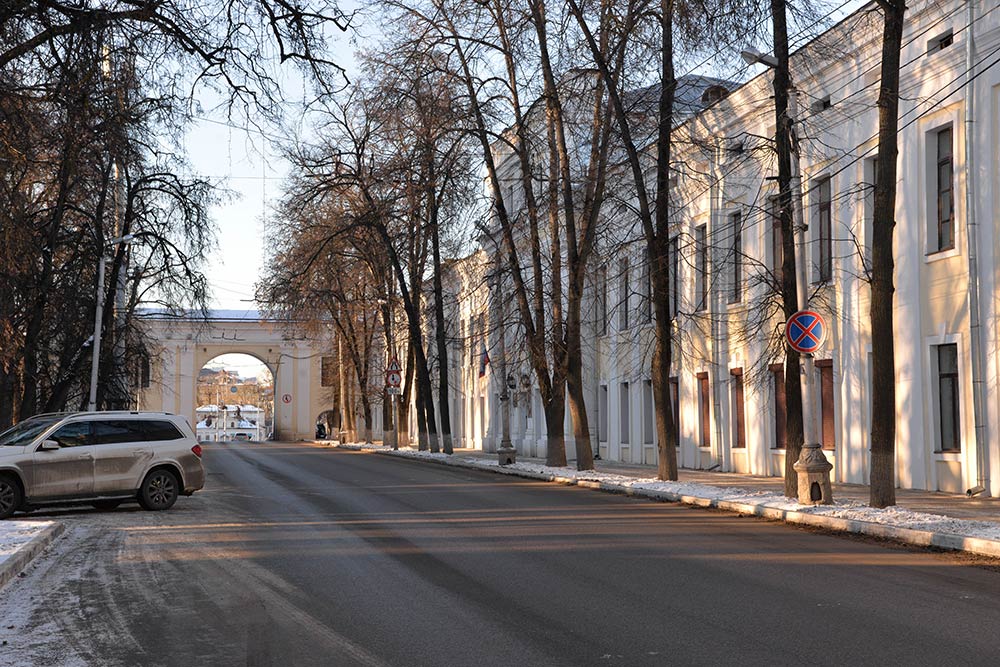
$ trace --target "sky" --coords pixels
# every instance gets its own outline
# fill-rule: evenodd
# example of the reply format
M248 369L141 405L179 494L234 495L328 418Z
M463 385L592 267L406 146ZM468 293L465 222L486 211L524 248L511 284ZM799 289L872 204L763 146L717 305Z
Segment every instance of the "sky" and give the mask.
M193 172L220 182L234 193L232 197L212 208L211 215L216 224L218 247L205 268L212 292L211 307L219 309L257 309L253 299L255 282L259 279L266 260L264 244L268 222L272 218L274 205L281 192L282 181L289 171L289 164L281 158L269 140L254 130L248 128L244 118L226 118L224 113L210 111L211 103L206 103L204 114L191 125L186 143ZM332 36L335 61L347 68L349 77L356 77L354 48L348 35L338 33ZM295 75L278 74L284 79L286 91L292 99L303 97L302 81ZM369 23L357 26L364 35L363 42L368 43L378 36L378 28ZM858 8L863 0L849 0L836 12L837 18Z
M211 289L210 307L214 309L255 310L254 285L260 278L267 259L264 246L267 228L290 166L281 156L271 140L240 117L227 118L223 111L213 111L213 94L206 91L201 96L202 115L194 120L187 133L185 144L193 174L208 178L232 192L212 207L210 213L216 229L217 247L204 268ZM247 355L230 354L218 357L205 366L238 371L241 377L260 376L268 369L257 360ZM347 35L338 34L333 37L334 59L352 74L354 70L353 47ZM296 74L278 74L283 80L283 88L292 99L302 97L302 81Z

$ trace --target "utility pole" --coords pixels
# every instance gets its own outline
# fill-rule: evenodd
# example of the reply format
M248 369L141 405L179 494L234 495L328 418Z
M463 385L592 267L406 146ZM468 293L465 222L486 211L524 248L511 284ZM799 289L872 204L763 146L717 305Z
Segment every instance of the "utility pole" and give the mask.
M803 445L798 460L793 464L798 476L798 501L803 504L832 504L832 491L830 479L831 465L823 452L819 441L814 398L814 359L812 354L800 353L800 365L803 373L802 392ZM797 90L789 84L788 118L790 153L792 169L791 190L793 198L793 219L796 231L796 245L797 298L799 312L809 310L806 263L807 237L807 225L804 218L798 143L795 131L795 123L797 116Z
M794 237L795 296L797 312L808 311L808 279L806 266L807 226L804 217L798 142L795 130L797 114L797 91L788 72L784 77L778 77L782 70L780 59L748 48L740 53L748 64L764 64L775 71L776 104L780 94L788 99L784 115L776 124L776 142L779 166L787 162L790 167L788 190L790 201L782 195L782 208L790 204ZM811 353L798 352L797 365L786 364L786 370L798 368L800 376L802 435L803 443L796 461L792 464L797 478L796 497L801 504L832 504L832 492L829 473L832 467L823 452L817 436L814 396L814 359ZM786 359L794 359L788 341L785 341ZM792 401L788 401L786 415L790 414ZM785 318L791 315L786 301ZM786 477L786 494L790 495Z
M508 380L506 345L505 314L504 301L502 291L502 276L500 260L501 254L497 252L497 271L495 277L496 290L494 312L497 316L497 328L499 336L498 344L500 360L500 392L499 397L501 405L501 440L497 449L498 459L501 466L510 465L516 462L516 449L512 446L510 436L510 384Z

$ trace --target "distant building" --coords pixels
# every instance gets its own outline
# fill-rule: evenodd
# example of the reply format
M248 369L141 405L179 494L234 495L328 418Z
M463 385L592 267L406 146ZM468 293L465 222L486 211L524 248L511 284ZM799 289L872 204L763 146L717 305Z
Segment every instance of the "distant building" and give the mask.
M262 441L267 439L268 431L264 418L265 410L253 405L219 404L210 404L197 407L196 412L198 420L196 427L197 437L200 442L212 442L242 440L251 441Z

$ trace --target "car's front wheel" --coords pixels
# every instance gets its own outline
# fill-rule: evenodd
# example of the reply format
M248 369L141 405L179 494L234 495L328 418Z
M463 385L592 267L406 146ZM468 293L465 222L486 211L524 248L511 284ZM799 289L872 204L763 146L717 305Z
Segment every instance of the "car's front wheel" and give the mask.
M166 510L173 506L179 496L179 480L174 473L166 469L158 469L149 473L144 480L139 492L139 502L144 509L152 511Z
M9 475L0 475L0 519L5 519L12 515L20 506L23 501L23 495L20 487L17 481Z

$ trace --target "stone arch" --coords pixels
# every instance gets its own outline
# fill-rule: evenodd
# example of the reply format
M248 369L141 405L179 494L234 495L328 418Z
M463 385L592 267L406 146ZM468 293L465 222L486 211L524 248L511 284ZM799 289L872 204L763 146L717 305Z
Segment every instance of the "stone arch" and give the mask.
M140 391L140 409L160 410L185 416L192 424L196 424L195 407L197 373L206 363L223 354L245 354L257 358L270 369L274 378L274 440L305 440L314 438L316 416L333 406L332 394L321 386L322 343L308 337L289 335L289 323L263 319L255 312L213 311L207 319L147 318L145 323L155 356L150 385Z

